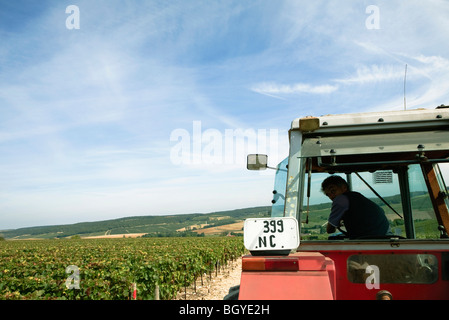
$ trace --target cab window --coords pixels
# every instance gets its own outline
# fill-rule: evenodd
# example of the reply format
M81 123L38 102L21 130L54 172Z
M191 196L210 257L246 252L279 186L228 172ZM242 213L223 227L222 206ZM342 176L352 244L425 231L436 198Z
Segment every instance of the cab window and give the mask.
M431 284L438 280L438 259L433 254L393 254L359 254L350 256L347 261L347 276L349 281L353 283L373 283L375 280L378 283L403 283L426 284Z
M380 170L372 172L365 172L346 174L336 173L349 182L351 190L359 192L379 205L384 211L390 223L392 233L397 236L420 239L440 239L440 232L433 208L420 165L409 165L406 172L409 188L409 197L412 223L413 227L413 233L407 232L403 204L404 199L401 195L401 190L398 174L392 170ZM313 173L309 187L307 173L304 178L303 199L301 209L301 240L326 240L329 236L326 231L326 226L332 203L321 190L321 182L328 177L329 173ZM445 181L444 176L449 173L449 165L441 167L441 179ZM306 197L308 188L310 188L310 198Z

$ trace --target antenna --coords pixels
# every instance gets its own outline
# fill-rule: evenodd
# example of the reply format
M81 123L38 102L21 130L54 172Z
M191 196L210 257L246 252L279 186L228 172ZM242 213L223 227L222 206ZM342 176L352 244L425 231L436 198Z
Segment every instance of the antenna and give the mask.
M407 63L405 66L404 84L404 112L406 109L406 83L407 67Z

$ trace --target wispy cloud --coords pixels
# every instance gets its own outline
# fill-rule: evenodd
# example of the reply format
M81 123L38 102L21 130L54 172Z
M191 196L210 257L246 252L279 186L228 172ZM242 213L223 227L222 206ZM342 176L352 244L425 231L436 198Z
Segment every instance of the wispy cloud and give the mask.
M291 119L313 110L314 114L360 111L360 100L367 111L382 107L401 108L404 67L408 63L407 103L411 107L427 107L449 102L449 47L445 38L449 31L447 2L437 0L425 2L414 0L380 4L380 30L366 30L367 8L352 1L344 2L283 0L275 3L271 1L165 1L79 0L81 30L65 29L65 3L42 0L37 6L23 0L0 3L0 155L0 211L12 218L8 226L53 223L60 212L70 212L74 222L76 213L82 211L92 219L126 215L215 210L269 202L272 185L271 177L256 177L237 164L187 165L177 166L170 162L171 132L179 128L193 135L192 122L201 121L203 133L210 129L223 135L227 129L287 129ZM281 160L288 149L288 138L280 135L279 156ZM201 141L201 146L207 149L209 141Z
M421 54L414 56L414 55L395 53L388 53L388 56L399 63L392 65L376 65L362 66L357 68L355 74L351 75L346 78L337 79L334 81L349 88L354 85L367 87L375 85L389 85L398 89L396 94L392 97L388 98L384 101L379 100L379 104L371 106L371 110L390 110L392 109L434 107L441 104L446 104L449 97L449 79L446 77L449 72L449 60L441 56L428 56ZM404 106L404 93L406 100L406 105ZM405 82L405 91L403 91L403 86Z
M439 56L426 56L421 54L421 55L411 57L412 61L414 62L412 71L415 76L414 80L421 80L416 87L412 93L414 95L410 97L410 106L423 107L421 106L431 105L435 106L443 104L448 104L449 96L449 79L447 76L449 73L449 59Z
M393 65L372 65L370 66L364 66L357 68L355 74L343 79L337 79L333 81L344 84L365 84L378 82L395 81L402 78L403 80L405 71L403 66Z
M251 90L258 93L270 96L277 97L283 99L279 95L309 94L329 94L334 92L338 90L338 86L334 85L321 85L315 86L303 83L287 84L279 84L272 82L265 82L254 85Z

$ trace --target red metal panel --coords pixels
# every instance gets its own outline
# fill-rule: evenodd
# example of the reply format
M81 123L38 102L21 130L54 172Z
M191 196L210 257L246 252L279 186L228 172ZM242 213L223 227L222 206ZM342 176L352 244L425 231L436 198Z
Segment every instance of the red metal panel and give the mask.
M394 300L409 299L417 300L432 299L449 299L449 281L443 278L443 267L448 268L442 262L442 252L447 252L447 250L425 248L421 250L329 250L318 252L298 252L287 257L259 257L245 256L243 260L248 262L251 267L242 272L239 300L260 299L265 300L270 299L293 300L314 299L363 300L361 299L376 300L379 292L388 291ZM431 283L424 284L410 283L381 283L379 288L370 288L364 283L354 283L349 280L347 275L348 257L360 254L388 255L413 254L432 254L438 259L438 279ZM292 268L292 262L297 261L297 268ZM294 271L281 270L283 268ZM272 262L278 259L278 262Z
M337 300L375 300L376 296L379 291L386 290L390 292L394 300L425 300L429 299L434 300L445 299L449 299L449 281L442 280L441 252L436 251L426 250L425 253L434 254L440 262L439 269L439 278L435 283L429 284L395 283L381 283L379 289L368 289L365 284L357 283L353 283L347 279L347 260L349 256L362 253L359 251L337 251L321 252L334 262L336 273L336 288L335 292ZM371 254L392 254L392 251L386 250L381 250L377 251L370 251ZM423 251L413 250L407 250L402 253L423 253ZM395 251L395 254L400 254L400 251Z
M335 267L332 260L317 252L298 252L287 257L259 257L247 256L243 257L243 269L240 287L239 299L244 300L328 300L335 299Z
M334 299L332 291L331 285L327 271L304 271L290 272L242 272L239 300L330 300Z

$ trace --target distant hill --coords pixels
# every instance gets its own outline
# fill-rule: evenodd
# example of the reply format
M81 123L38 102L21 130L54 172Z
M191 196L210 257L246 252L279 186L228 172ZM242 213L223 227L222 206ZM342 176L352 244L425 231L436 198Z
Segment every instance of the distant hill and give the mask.
M200 234L214 234L222 232L242 230L238 224L248 218L253 217L266 217L270 216L271 210L270 206L258 207L240 209L203 214L199 213L157 216L137 216L108 220L92 222L84 222L64 225L42 226L30 227L0 231L0 237L7 239L40 239L63 238L75 236L85 237L122 235L141 234L146 234L146 236L180 236ZM234 225L231 229L223 227L225 225Z
M258 217L269 217L271 213L271 206L264 206L200 214L202 213L155 216L141 216L127 217L110 220L62 225L32 227L0 231L0 237L7 239L42 239L65 238L76 236L84 238L91 237L123 237L146 236L154 237L177 236L205 236L230 233L228 232L242 233L244 219ZM321 232L327 220L331 207L331 202L310 205L309 223L303 226L302 232ZM433 212L429 197L423 192L412 192L412 205L415 211L415 218L424 219L435 219L429 212ZM399 212L402 212L400 195L384 197L386 201ZM398 219L397 215L391 210L378 198L371 198L384 209L390 220Z

